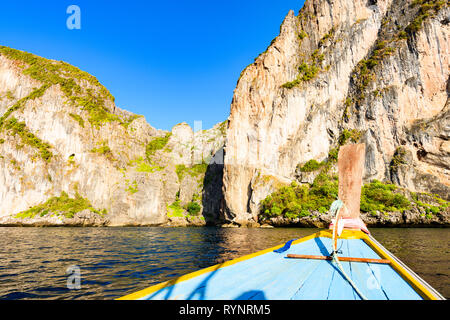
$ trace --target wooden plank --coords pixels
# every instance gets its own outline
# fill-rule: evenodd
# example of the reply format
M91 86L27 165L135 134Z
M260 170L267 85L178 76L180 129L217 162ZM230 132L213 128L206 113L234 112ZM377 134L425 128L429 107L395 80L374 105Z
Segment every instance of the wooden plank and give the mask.
M353 144L351 145L347 145L341 146L338 156L339 189L339 199L343 201L345 205L345 209L343 210L342 217L347 218L358 218L360 215L360 201L365 155L365 144Z
M376 259L364 258L344 257L339 257L340 262L341 261L358 262L373 263L386 264L391 264L390 260L384 259ZM305 255L292 254L289 254L288 253L287 258L304 259L310 259L327 260L331 260L334 259L330 256Z

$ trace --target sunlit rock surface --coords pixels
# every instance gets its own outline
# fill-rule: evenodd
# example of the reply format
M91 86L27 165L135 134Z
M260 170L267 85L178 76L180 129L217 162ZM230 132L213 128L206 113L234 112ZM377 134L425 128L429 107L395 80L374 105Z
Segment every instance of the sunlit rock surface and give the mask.
M280 34L256 60L242 72L233 96L225 146L224 175L224 219L241 224L258 220L259 202L276 189L273 180L294 181L297 165L311 159L326 160L330 150L338 145L338 139L343 130L358 130L361 134L360 142L366 143L365 182L375 179L391 181L412 191L435 193L448 200L450 192L449 123L449 7L445 2L433 1L429 16L420 21L421 1L364 0L308 1L297 15L291 10L281 25ZM405 158L392 166L393 159L400 146ZM255 183L261 176L270 176L266 183Z

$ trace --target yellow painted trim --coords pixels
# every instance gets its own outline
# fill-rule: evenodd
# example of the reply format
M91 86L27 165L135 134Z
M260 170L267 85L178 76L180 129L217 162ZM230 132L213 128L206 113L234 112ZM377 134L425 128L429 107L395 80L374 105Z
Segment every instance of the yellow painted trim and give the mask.
M421 282L412 275L403 267L399 263L393 259L391 257L384 249L376 244L364 233L362 240L368 245L382 258L387 259L391 261L391 266L405 281L409 283L418 294L423 298L427 300L437 300L438 298L432 293L424 286L423 286Z
M277 246L243 256L232 260L190 273L168 281L151 286L147 288L124 296L117 299L118 300L134 300L139 299L165 288L196 277L209 272L222 268L271 252L284 246L283 244ZM339 239L361 239L367 244L381 257L391 261L391 265L394 269L406 281L425 299L431 299L436 300L437 298L428 290L414 277L406 270L386 253L383 249L371 241L371 239L363 232L359 230L352 230L344 229ZM322 230L311 235L294 241L292 245L307 241L315 238L322 237L332 238L332 230L326 229L328 230Z

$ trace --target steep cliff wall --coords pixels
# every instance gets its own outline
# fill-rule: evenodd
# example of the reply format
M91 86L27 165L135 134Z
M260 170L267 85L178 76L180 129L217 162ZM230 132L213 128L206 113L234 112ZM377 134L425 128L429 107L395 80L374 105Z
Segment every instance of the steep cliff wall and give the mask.
M169 132L157 130L149 125L143 117L115 107L113 96L92 76L66 63L46 59L27 53L0 46L0 224L45 225L59 224L76 225L155 225L169 223L176 219L180 223L203 224L208 220L216 219L217 211L212 211L221 201L220 191L205 190L204 181L210 160L224 145L224 122L211 129L194 133L187 124L179 124Z
M272 192L296 179L296 167L310 160L325 161L330 158L330 151L338 147L343 133L355 132L355 140L366 143L365 183L374 179L391 181L412 191L435 193L448 200L450 195L449 146L449 68L450 10L446 1L408 0L359 0L307 1L297 16L291 10L282 24L279 35L264 53L242 72L234 93L229 120L225 150L223 186L224 196L223 218L241 224L251 224L257 221L261 200Z
M425 216L449 205L429 192L449 201L450 192L449 37L450 8L445 0L356 0L308 1L296 16L292 10L284 19L279 35L257 59L242 72L234 93L229 119L210 129L194 133L186 123L178 124L169 132L154 129L140 116L116 107L113 96L92 76L66 63L41 58L31 54L0 46L0 225L201 225L223 221L255 226L260 219L261 200L290 183L313 184L321 172L318 168L326 167L330 176L336 173L334 163L338 148L344 143L361 142L366 143L365 182L377 180L395 183L416 205L416 214L393 215L387 220L419 223L432 221ZM304 214L305 208L297 206L294 210L314 225L328 223L329 217ZM368 208L366 216L375 224L386 218L384 213ZM276 217L278 225L291 224L282 217ZM332 186L336 181L323 176L322 180ZM373 188L393 189L376 183ZM306 191L293 185L293 190Z

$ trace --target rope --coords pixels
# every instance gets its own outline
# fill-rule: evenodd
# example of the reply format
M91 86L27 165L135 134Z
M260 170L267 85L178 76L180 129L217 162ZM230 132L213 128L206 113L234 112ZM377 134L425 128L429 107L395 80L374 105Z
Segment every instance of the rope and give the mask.
M333 215L336 211L336 217L335 222L333 228L333 235L332 239L333 243L333 251L331 257L332 255L333 260L337 265L340 271L344 277L350 284L357 293L361 298L363 300L368 300L361 292L354 283L348 276L345 272L339 260L336 245L335 237L337 233L337 228L339 217L340 210L346 205L339 199L332 203L330 210Z

